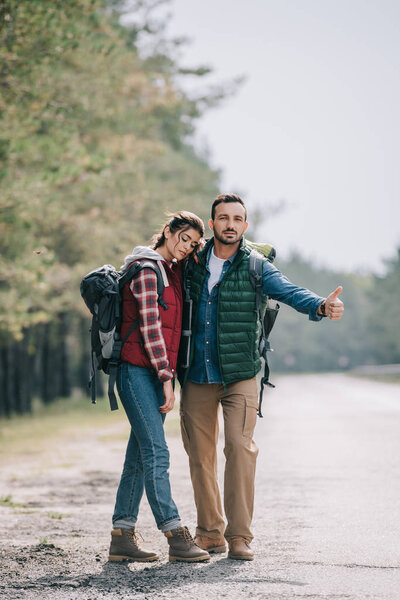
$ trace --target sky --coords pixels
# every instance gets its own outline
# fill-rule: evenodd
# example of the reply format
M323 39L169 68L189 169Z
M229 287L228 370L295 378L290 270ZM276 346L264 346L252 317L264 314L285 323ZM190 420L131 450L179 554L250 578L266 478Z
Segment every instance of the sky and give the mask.
M400 108L400 2L396 0L189 0L172 0L169 6L171 17L167 33L172 36L188 36L192 41L182 49L181 61L184 66L210 65L215 72L206 80L185 82L190 93L213 83L228 82L241 75L246 78L237 92L202 117L198 124L195 142L199 148L208 147L211 164L221 170L221 192L236 191L242 195L249 207L260 206L267 219L257 227L257 241L271 242L284 259L294 250L317 265L337 270L384 272L385 259L393 257L400 244L400 170L399 166ZM280 203L284 208L275 214L272 208Z

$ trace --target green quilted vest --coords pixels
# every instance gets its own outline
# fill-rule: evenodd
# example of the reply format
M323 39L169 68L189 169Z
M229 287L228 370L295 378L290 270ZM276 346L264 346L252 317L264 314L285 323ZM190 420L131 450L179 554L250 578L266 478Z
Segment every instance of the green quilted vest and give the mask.
M257 374L261 367L261 361L258 350L258 344L261 333L261 327L256 309L256 294L249 278L249 256L251 249L242 238L236 258L221 282L219 288L217 314L217 332L219 363L223 385L251 378ZM199 254L199 262L193 268L190 293L194 303L193 325L192 330L194 339L197 323L197 310L207 272L206 267L207 253L213 242L211 238ZM190 365L195 359L193 342L191 351ZM263 300L264 309L267 303L266 295Z

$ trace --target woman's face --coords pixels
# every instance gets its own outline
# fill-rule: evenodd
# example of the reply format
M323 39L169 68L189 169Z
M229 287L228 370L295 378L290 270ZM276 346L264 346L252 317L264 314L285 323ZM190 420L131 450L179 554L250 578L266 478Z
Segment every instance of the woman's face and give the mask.
M166 240L163 248L165 252L167 260L172 260L175 258L178 262L189 256L199 245L201 237L199 232L193 228L183 229L179 230L172 234L167 226L165 233Z

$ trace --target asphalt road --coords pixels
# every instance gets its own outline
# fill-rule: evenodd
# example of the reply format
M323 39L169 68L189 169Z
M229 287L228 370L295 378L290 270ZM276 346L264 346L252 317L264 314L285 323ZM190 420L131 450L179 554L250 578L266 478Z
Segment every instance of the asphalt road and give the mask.
M260 448L257 479L256 517L254 523L257 538L255 546L267 564L258 572L254 591L263 588L266 598L301 598L400 599L400 386L335 375L283 377L266 402L263 419L258 422L256 440ZM275 577L277 583L267 582Z
M168 562L166 540L156 529L147 501L143 500L138 525L146 541L145 546L158 552L162 560L147 565L107 563L111 515L127 434L112 414L102 429L67 429L42 452L32 451L21 456L16 464L4 464L0 476L0 492L24 504L24 508L0 507L0 597L5 600L166 600L221 599L238 600L243 598L281 600L303 599L400 600L400 386L335 375L297 375L275 379L276 389L266 393L263 418L258 421L256 436L260 451L257 469L255 516L253 525L255 558L253 562L232 561L224 555L215 555L209 563L191 565ZM169 436L173 494L185 523L194 529L195 513L186 458L179 436ZM223 459L221 434L220 473L222 481Z

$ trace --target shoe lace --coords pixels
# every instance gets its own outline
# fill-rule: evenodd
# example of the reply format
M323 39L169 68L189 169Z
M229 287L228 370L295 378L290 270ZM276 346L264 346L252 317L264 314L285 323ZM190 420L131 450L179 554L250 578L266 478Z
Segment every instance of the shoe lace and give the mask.
M135 531L137 530L133 529L129 531L128 534L131 538L133 543L138 547L139 537L141 541L144 542L144 539L141 533Z
M187 527L186 526L179 529L178 534L181 537L186 541L190 543L194 544L195 542L189 531Z

